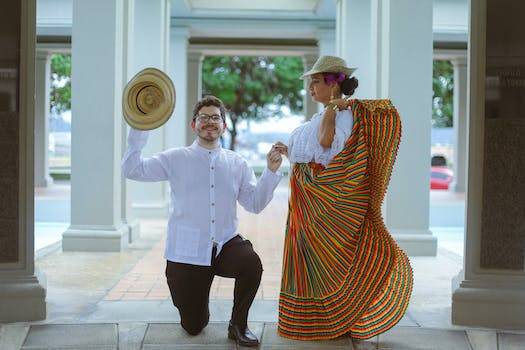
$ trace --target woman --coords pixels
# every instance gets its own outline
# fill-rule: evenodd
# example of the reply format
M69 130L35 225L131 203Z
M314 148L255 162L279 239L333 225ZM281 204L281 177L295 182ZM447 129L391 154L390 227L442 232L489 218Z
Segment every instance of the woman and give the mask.
M291 191L285 241L279 311L278 332L285 337L303 340L331 339L346 334L359 339L366 339L388 330L401 319L406 310L412 289L412 271L406 256L387 231L381 216L381 206L393 166L401 133L401 125L397 112L388 100L363 100L349 99L357 86L357 79L350 77L354 69L347 67L344 59L323 55L303 77L309 77L309 91L313 100L323 104L325 109L291 134L288 147L280 142L277 147L293 163L290 183Z

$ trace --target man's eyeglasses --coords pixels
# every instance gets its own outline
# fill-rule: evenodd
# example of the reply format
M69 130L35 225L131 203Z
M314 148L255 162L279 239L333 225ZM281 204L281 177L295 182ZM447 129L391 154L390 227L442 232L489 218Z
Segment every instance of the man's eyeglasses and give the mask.
M208 115L203 113L198 115L197 114L196 120L203 123L219 123L223 120L221 116L216 114L210 115Z

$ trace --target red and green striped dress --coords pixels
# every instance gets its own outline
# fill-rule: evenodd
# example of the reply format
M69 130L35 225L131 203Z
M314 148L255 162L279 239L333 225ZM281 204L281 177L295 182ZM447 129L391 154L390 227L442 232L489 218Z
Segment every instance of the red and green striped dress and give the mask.
M313 163L298 163L293 166L290 183L291 191L284 249L283 272L279 304L278 333L284 337L303 340L331 339L346 334L358 339L370 338L391 328L402 318L407 308L413 285L412 271L407 256L398 246L386 228L381 213L381 207L393 167L401 136L401 123L398 113L389 100L352 100L350 104L354 118L352 133L342 150L326 167Z

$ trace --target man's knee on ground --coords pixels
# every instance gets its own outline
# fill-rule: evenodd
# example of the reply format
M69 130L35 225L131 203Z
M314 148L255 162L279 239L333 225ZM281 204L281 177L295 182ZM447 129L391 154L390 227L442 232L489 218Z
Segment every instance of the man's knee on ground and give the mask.
M195 336L199 334L207 325L207 321L206 323L192 324L181 323L182 328L186 330L187 333L193 336Z

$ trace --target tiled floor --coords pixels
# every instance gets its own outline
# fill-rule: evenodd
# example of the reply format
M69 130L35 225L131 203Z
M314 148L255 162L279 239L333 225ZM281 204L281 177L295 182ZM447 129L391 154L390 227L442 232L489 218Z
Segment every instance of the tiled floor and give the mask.
M122 278L108 293L104 299L108 301L127 300L163 300L169 298L169 292L163 272L162 268L165 264L165 260L162 257L164 246L164 240L161 240L125 275Z
M86 320L92 322L149 321L174 322L179 315L171 302L164 275L165 265L163 253L166 230L166 220L142 220L140 238L121 252L113 253L62 252L60 249L36 261L36 267L47 276L48 322L71 322ZM451 328L451 279L461 270L462 260L459 246L451 251L458 242L462 242L462 229L448 229L441 232L433 230L440 243L437 257L411 257L415 279L414 290L404 325ZM252 242L262 261L264 270L260 287L250 315L254 321L275 322L277 318L277 301L280 287L281 267L287 209L288 187L284 178L268 207L259 215L251 214L239 207L238 213L241 233ZM227 320L231 311L231 303L233 296L233 279L216 277L210 292L212 319L219 321Z
M277 300L279 295L284 237L284 231L288 206L288 191L287 179L283 179L281 183L275 192L274 198L263 212L257 215L246 212L242 207L238 207L239 225L239 231L242 235L251 240L262 261L264 270L261 286L256 296L256 300ZM152 225L152 221L142 221L143 236L147 239L149 234L153 232L155 240L135 264L130 267L123 275L114 275L118 280L107 289L103 296L102 300L110 302L115 301L139 300L166 301L170 299L169 291L164 278L165 262L163 255L166 226L166 220L155 220ZM441 271L445 271L442 276L436 276L437 279L450 278L459 270L461 262L460 255L462 251L462 235L461 228L445 228L439 232L433 231L438 238L441 247L453 252L454 261L449 268ZM217 276L214 280L210 293L210 299L232 299L234 283L233 279L222 278ZM38 188L37 195L41 198L51 200L65 198L68 194L68 187L62 184L46 190ZM447 193L433 192L432 196L437 203L445 203L448 198L455 203L459 203L463 200L463 196ZM426 273L421 273L420 278L416 278L416 284L420 284L423 295L427 289L426 284L429 283ZM442 290L449 289L450 283L445 283ZM420 258L421 264L425 265L425 258ZM443 296L443 300L450 298L448 294ZM86 254L86 259L90 259L90 254ZM416 288L415 292L417 296L419 288Z
M281 264L283 245L283 229L285 225L288 193L286 187L279 187L275 194L275 198L265 210L259 216L249 213L239 206L238 211L240 225L239 230L244 237L251 240L262 261L264 270L260 288L255 299L274 300L278 298L280 288ZM169 293L164 274L165 262L163 255L166 240L162 239L105 295L104 300L109 301L134 300L164 300L169 298ZM210 292L210 299L233 299L234 280L215 276Z
M171 349L175 350L188 349L198 350L209 349L228 349L233 350L245 348L239 346L233 341L227 338L227 324L223 322L211 322L198 336L189 336L178 323L121 323L31 325L21 324L0 326L0 348L12 350L25 349L77 349L106 349L147 350ZM415 327L396 327L378 336L362 341L346 337L323 341L296 341L280 337L277 333L275 323L250 323L251 330L257 335L261 342L260 349L301 350L412 350L517 350L525 348L525 334L518 333L474 330L454 330L430 329Z
M277 300L279 295L282 264L282 255L284 240L284 229L286 221L288 190L286 186L280 185L276 191L273 200L261 214L257 215L246 212L242 207L238 207L239 225L239 231L246 238L251 240L262 261L264 270L260 287L255 300ZM156 222L156 227L163 236L148 253L144 255L130 271L126 273L104 298L105 301L141 300L166 300L170 298L169 291L164 277L165 263L163 255L165 240L165 221L160 220ZM433 233L437 236L441 248L446 248L443 253L452 252L451 256L450 268L442 270L445 275L438 277L451 279L460 269L463 246L463 237L462 228L444 228ZM210 291L210 299L233 299L234 280L216 276ZM429 279L425 273L421 272L421 277L415 281L424 288ZM150 226L146 223L143 229L148 230ZM425 264L424 257L420 264ZM449 288L450 283L445 287Z
M179 327L177 310L172 305L164 276L165 262L163 255L166 225L166 220L146 220L141 222L141 237L120 253L71 253L57 250L38 259L35 266L47 276L47 300L48 310L46 320L29 324L0 325L0 349L38 349L42 348L81 349L237 349L234 343L226 339L226 322L231 314L233 287L233 280L217 277L212 285L210 308L212 322L200 336L190 337ZM264 271L260 288L250 312L251 327L262 339L261 349L405 349L482 350L525 349L525 334L519 332L472 329L467 330L451 324L451 279L462 267L461 227L433 230L439 241L438 255L434 257L411 257L415 280L414 289L407 315L390 331L367 341L343 340L322 343L294 342L278 337L275 330L277 317L277 301L280 284L284 231L287 208L288 189L285 182L277 189L273 202L259 215L253 215L239 208L240 232L253 243L263 262ZM52 198L64 195L62 188ZM445 195L439 194L437 200L445 200Z

